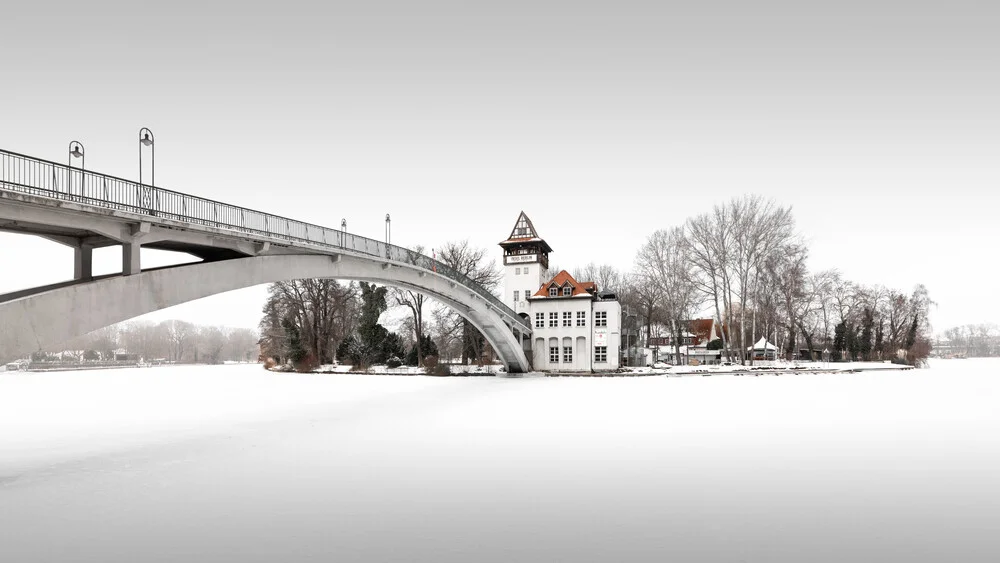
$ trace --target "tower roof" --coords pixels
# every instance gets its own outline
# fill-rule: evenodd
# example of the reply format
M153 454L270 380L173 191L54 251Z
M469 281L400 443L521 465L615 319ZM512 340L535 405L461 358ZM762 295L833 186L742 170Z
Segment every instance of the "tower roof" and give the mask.
M513 228L508 240L539 238L532 222L522 210Z
M539 237L532 222L525 213L521 211L508 239L500 243L501 246L507 246L520 243L537 243L541 248L543 252L550 252L552 250L546 242Z

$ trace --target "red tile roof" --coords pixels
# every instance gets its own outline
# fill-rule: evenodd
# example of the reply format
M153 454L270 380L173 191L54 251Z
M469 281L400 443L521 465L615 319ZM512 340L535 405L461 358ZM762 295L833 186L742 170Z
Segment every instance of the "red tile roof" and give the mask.
M571 296L590 295L596 293L597 287L594 282L577 282L567 271L562 270L548 282L544 283L534 295L533 293L533 297L549 297L549 288L554 286L560 289L558 296L563 298L562 288L568 286L573 288Z
M710 319L695 319L690 321L689 326L689 331L695 336L694 343L698 345L711 341L715 335L711 333L714 325L713 319L709 318Z

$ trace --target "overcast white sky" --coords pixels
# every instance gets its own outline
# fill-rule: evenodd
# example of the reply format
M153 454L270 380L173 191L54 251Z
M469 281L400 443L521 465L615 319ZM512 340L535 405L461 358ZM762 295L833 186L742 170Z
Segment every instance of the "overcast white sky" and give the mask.
M85 144L88 169L137 179L137 133L144 125L155 133L157 185L334 227L345 217L352 232L381 239L386 212L392 214L394 244L431 246L462 238L496 250L523 208L554 249L552 262L568 269L594 260L627 268L647 235L745 192L759 193L793 206L801 232L811 240L812 269L838 268L851 279L909 290L922 281L939 304L932 319L936 331L967 322L1000 321L996 299L997 188L1000 183L1000 45L995 26L1000 11L985 2L869 2L497 3L429 2L276 3L263 8L240 3L75 3L59 7L27 1L4 7L0 40L0 148L63 162L71 139ZM38 239L0 233L0 292L66 279L72 275L71 251ZM256 327L265 289L259 286L159 312L150 318ZM116 249L97 254L95 274L121 268ZM170 259L145 251L146 265Z

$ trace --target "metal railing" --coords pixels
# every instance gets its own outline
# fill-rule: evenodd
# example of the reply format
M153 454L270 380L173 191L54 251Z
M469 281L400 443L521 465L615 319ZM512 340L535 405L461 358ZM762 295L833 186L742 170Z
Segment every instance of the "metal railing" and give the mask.
M408 264L438 273L474 291L501 313L530 332L530 326L496 296L464 274L430 257L408 249L358 235L198 197L77 168L0 149L0 189L170 220L228 230L251 236L312 244L333 250L342 250Z

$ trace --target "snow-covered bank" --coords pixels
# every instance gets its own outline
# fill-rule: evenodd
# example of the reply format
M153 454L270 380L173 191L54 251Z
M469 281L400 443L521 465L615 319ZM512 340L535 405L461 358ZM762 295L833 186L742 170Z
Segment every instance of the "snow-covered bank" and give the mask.
M366 369L354 371L354 367L350 365L330 364L322 365L313 371L313 373L362 373L372 375L424 375L428 372L426 368L414 366L389 367L385 365L373 365ZM449 371L455 375L494 375L507 373L505 368L499 364L487 365L457 365L448 365ZM289 366L281 366L273 369L273 371L295 371Z
M933 361L931 369L853 374L800 374L794 377L472 378L386 377L269 373L255 366L31 374L4 374L0 379L0 555L2 561L478 561L928 561L994 562L1000 555L993 524L1000 501L1000 361Z
M894 364L888 361L868 362L801 362L767 361L749 365L732 364L728 365L703 365L693 366L689 365L671 366L664 368L643 367L629 368L623 368L622 372L640 375L659 375L678 376L682 375L765 374L832 373L851 373L890 370L901 370L905 371L915 369L913 366Z

